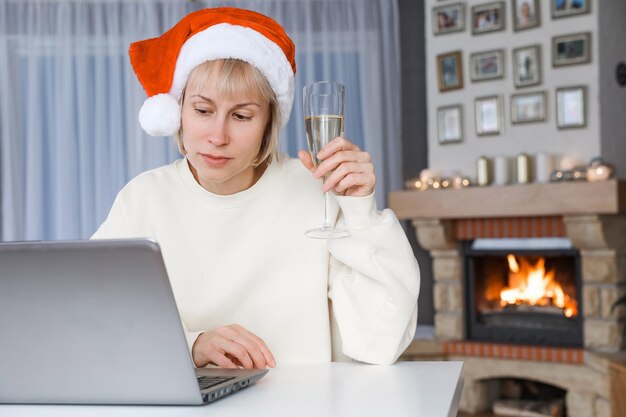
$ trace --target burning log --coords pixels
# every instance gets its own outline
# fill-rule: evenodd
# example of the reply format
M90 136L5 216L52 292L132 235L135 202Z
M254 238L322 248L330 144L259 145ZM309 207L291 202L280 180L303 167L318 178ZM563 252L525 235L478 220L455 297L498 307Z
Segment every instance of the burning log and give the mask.
M546 271L545 264L545 258L541 257L537 262L533 264L523 257L519 263L514 255L510 254L506 256L509 265L508 286L500 292L500 305L505 308L511 306L518 308L525 306L531 307L536 306L544 307L548 310L558 306L558 314L563 314L567 317L577 316L577 302L567 295L555 279L555 270Z

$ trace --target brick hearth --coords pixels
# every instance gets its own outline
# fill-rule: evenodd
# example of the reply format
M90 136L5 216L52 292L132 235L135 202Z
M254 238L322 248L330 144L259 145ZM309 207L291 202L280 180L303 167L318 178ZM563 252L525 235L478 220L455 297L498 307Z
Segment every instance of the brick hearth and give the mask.
M442 349L444 354L449 355L459 355L502 359L525 360L532 360L536 361L570 363L579 364L584 362L584 350L576 348L568 348L545 346L522 346L505 344L465 341L447 341L442 343Z

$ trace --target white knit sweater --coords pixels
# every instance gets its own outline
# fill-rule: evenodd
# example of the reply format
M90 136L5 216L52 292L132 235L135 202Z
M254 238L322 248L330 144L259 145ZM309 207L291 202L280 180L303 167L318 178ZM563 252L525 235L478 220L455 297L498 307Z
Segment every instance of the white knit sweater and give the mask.
M393 363L411 341L416 327L419 270L411 248L395 216L390 210L376 211L374 197L334 197L334 217L353 234L347 238L328 240L311 239L303 235L305 231L321 225L323 204L321 186L297 159L271 163L257 183L247 190L228 196L215 195L202 188L195 180L184 158L170 165L146 172L133 179L120 191L107 218L92 238L146 237L155 239L160 245L178 307L191 345L200 332L233 323L238 323L263 339L279 363L287 361L329 361L344 355L356 360L380 364Z

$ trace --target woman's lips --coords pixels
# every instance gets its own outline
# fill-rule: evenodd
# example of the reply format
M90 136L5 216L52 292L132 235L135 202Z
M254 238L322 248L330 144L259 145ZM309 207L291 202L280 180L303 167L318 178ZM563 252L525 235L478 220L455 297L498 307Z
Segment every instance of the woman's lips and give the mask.
M208 164L212 166L222 166L228 163L232 158L230 158L225 156L209 154L200 154L204 161Z

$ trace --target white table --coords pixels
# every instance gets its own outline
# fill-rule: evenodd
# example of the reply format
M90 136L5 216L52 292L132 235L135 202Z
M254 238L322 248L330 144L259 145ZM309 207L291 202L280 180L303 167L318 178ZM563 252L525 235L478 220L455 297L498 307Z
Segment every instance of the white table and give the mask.
M77 406L41 405L0 405L0 416L15 417L25 416L34 417L132 416L137 417L169 416L272 417L404 417L451 417L456 416L463 385L462 362L400 362L392 366L379 366L351 363L284 364L270 372L255 385L206 406Z

